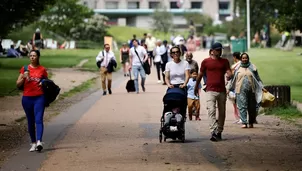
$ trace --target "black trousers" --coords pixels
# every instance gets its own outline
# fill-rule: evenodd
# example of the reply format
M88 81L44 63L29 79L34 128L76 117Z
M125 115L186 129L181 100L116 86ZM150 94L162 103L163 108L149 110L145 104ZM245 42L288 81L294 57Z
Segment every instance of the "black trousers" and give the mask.
M154 64L156 65L157 73L158 80L161 80L160 76L162 72L163 83L164 81L165 83L165 74L164 73L166 65L166 61L165 63L157 62Z

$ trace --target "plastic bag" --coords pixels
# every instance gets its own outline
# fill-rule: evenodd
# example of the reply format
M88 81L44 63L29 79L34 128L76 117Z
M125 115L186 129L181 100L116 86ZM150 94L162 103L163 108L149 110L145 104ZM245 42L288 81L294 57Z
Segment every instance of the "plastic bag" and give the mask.
M272 106L275 100L275 96L267 91L265 93L263 90L261 105L261 107L268 107Z

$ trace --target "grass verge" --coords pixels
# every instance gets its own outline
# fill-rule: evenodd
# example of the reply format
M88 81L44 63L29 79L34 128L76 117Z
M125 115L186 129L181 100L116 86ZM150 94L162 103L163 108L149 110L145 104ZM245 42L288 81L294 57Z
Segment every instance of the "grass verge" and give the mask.
M302 117L302 112L299 110L298 110L296 106L292 105L284 105L286 106L274 107L276 108L265 109L265 114L268 115L275 115L281 118L282 119L293 122L297 119Z
M80 85L75 87L69 91L64 93L60 95L59 94L59 99L63 99L69 97L70 97L77 94L78 93L82 92L86 90L87 90L95 85L97 78L93 78L81 84Z

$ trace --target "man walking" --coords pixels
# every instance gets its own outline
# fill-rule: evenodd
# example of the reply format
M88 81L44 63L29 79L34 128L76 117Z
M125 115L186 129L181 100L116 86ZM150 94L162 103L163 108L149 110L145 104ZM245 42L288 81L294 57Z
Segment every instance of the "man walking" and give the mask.
M191 52L187 52L189 53L186 53L186 59L190 66L191 70L195 70L198 74L199 68L198 63L194 60L193 59L193 54Z
M201 64L200 72L195 85L199 85L204 73L208 74L207 75L206 87L207 99L207 107L208 115L210 119L211 141L216 141L221 140L221 135L224 128L226 108L226 97L225 76L226 72L229 79L232 75L232 71L231 73L230 65L227 59L221 58L223 46L219 43L214 43L211 48L213 53L210 57L203 60ZM218 119L216 119L216 101L218 108ZM198 86L196 86L194 91L196 96L198 94Z
M110 50L110 46L109 44L105 44L104 47L105 50L101 51L96 58L97 63L100 63L100 69L101 79L102 83L103 95L106 95L107 93L107 88L108 88L109 95L110 94L112 94L111 88L112 80L112 65L116 64L116 59L114 53ZM106 86L106 79L107 81L107 87Z
M138 94L139 92L138 78L138 74L140 74L141 78L141 83L142 89L145 93L145 83L146 75L145 71L143 67L143 63L148 62L148 55L146 49L138 44L138 40L134 39L136 40L133 40L133 46L130 50L130 65L129 70L133 70L135 86L136 93Z
M152 64L152 58L154 61L154 57L153 52L156 47L156 41L155 37L152 36L150 32L149 34L148 32L147 37L145 40L145 44L147 45L148 51L147 49L151 62L150 64Z

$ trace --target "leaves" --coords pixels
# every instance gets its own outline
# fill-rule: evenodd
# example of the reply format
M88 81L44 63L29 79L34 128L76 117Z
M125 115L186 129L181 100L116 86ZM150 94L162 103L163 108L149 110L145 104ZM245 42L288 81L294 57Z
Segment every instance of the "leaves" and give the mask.
M55 5L49 7L43 14L39 22L42 26L43 27L58 34L62 35L66 37L71 37L71 32L70 34L71 29L76 27L81 24L84 23L84 19L89 18L93 15L93 11L88 8L85 6L78 4L78 0L66 0L62 1L58 1Z
M14 30L19 29L24 26L30 24L34 22L39 18L41 14L49 5L53 5L56 1L57 0L1 0L0 7L0 14L1 18L0 23L1 27L0 28L0 36L5 36L9 33Z
M152 16L153 20L153 30L156 31L167 33L172 29L173 25L172 19L173 15L166 10L166 8L162 8L164 9L156 9L153 14Z

